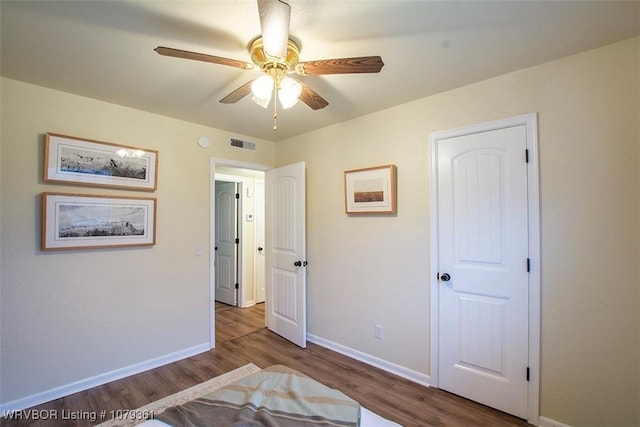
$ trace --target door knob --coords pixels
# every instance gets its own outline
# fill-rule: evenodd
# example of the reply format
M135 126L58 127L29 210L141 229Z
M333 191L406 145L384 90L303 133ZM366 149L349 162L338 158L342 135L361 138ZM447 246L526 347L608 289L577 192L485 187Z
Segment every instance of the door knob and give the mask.
M302 261L299 260L294 262L294 266L298 267L302 266Z
M447 273L442 273L444 274L440 275L440 280L444 282L448 282L451 278L451 276Z
M258 247L257 249L260 253L264 248L263 247Z

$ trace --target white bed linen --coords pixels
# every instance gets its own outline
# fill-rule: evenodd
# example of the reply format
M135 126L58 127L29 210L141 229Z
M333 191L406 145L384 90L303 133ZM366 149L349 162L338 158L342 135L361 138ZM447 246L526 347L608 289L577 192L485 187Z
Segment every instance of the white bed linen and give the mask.
M361 407L361 427L402 427L401 425L386 419L378 415L363 407Z

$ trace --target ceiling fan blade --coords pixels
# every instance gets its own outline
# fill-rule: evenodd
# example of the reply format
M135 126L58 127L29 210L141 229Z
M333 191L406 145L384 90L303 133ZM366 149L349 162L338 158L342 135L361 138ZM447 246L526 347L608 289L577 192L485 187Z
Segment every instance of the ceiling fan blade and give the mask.
M177 49L160 46L154 49L160 55L180 58L201 61L234 67L247 70L254 68L253 64L242 61L221 57L205 54L193 52Z
M260 18L263 44L265 53L269 56L283 59L286 55L290 21L291 7L282 1L278 0L257 0Z
M368 56L366 57L340 58L302 62L296 65L296 72L300 75L318 75L339 74L362 73L379 73L384 64L380 56Z
M251 93L251 85L253 82L253 80L244 84L220 100L219 102L222 103L228 104L237 102L250 93Z
M302 87L302 91L299 99L307 105L314 110L322 109L322 108L326 107L329 103L316 92L303 83L299 82Z

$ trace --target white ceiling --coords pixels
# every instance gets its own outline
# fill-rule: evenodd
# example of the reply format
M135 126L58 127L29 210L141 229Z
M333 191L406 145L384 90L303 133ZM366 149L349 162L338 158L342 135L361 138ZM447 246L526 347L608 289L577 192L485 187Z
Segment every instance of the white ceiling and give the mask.
M226 130L236 134L275 141L505 73L640 35L640 1L443 1L393 0L288 0L292 7L290 36L301 44L301 61L346 57L381 55L385 65L380 73L304 77L300 78L330 103L325 109L314 111L301 102L292 109L278 112L278 132L272 132L272 110L261 109L247 97L230 106L217 102L231 91L260 74L259 70L246 71L220 65L161 56L152 49L163 46L249 61L248 44L261 32L256 0L176 1L1 1L1 70L2 76Z

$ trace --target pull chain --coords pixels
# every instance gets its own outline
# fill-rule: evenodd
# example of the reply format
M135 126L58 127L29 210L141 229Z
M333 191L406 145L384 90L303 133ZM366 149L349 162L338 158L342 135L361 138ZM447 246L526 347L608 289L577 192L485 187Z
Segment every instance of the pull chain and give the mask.
M278 101L277 96L278 98L278 92L274 84L274 117L273 115L274 121L273 130L274 132L277 131L277 107Z
M274 120L273 131L277 131L277 112L278 96L278 92L280 85L280 80L276 75L276 78L274 78L274 84L273 88L274 92L274 117L273 115Z

